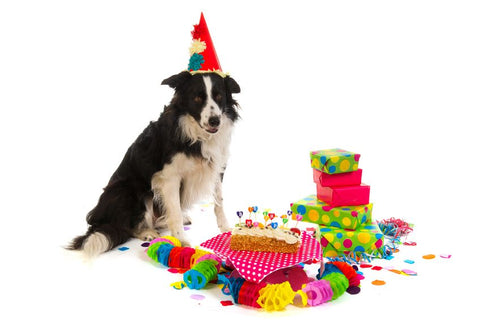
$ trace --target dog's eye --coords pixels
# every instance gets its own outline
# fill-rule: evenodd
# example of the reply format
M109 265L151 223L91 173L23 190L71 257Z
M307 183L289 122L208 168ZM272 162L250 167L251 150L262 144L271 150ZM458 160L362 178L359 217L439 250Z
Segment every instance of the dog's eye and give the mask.
M202 103L203 102L203 98L199 96L197 96L194 98L194 102L197 103Z
M215 100L218 102L220 102L222 99L222 95L220 94L218 94L215 96Z

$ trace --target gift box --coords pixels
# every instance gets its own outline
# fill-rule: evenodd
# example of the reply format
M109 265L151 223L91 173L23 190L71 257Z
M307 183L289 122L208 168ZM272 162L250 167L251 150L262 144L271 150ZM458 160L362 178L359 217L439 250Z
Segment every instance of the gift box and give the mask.
M310 153L311 165L312 168L331 174L336 174L340 173L356 171L358 168L358 162L361 155L341 149L335 148L337 149L329 149L325 150L313 151Z
M356 229L366 224L371 223L372 217L372 212L373 204L369 203L365 205L357 206L346 206L334 207L316 198L316 195L310 195L292 204L291 209L295 214L299 214L304 217L300 220L315 223L325 226L330 226L340 228Z
M313 174L314 182L320 184L325 187L345 186L356 185L360 185L362 180L362 169L358 168L356 171L346 172L347 173L329 174L324 172L313 168Z
M324 257L333 257L352 254L357 255L364 253L369 254L383 254L384 235L376 223L362 226L362 227L356 230L343 229L332 227L320 227L321 237L320 241L323 251Z
M356 186L327 187L325 187L317 183L317 198L320 200L325 202L334 207L345 206L354 206L369 204L370 187L369 185L363 184Z

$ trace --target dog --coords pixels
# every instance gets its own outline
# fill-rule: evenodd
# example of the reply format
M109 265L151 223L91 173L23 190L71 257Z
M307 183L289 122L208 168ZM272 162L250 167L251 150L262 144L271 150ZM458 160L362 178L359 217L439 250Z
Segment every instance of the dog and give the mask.
M190 207L203 197L213 195L215 213L218 227L222 233L230 229L223 209L222 184L232 132L235 123L239 118L239 105L232 95L240 92L240 88L236 81L228 75L224 77L214 72L191 73L185 70L162 81L162 85L167 85L174 89L174 95L169 105L165 107L157 121L152 121L129 148L119 166L113 174L95 206L88 214L86 219L89 226L86 234L73 239L68 248L72 250L82 250L87 257L91 258L108 251L134 237L146 241L150 241L160 236L156 229L167 227L172 235L180 240L183 246L189 246L183 226L190 223L190 218L184 214Z

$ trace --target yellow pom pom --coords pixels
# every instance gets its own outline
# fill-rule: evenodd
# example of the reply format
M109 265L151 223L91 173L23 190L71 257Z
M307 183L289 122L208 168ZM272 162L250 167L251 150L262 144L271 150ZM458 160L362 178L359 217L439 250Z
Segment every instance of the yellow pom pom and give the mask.
M163 236L162 238L166 239L171 241L175 247L181 247L181 241L176 238L172 236Z

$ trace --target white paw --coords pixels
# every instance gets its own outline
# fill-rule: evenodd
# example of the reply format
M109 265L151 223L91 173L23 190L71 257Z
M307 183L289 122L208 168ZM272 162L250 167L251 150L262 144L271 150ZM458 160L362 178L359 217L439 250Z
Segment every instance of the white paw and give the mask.
M191 247L190 242L183 231L178 231L176 232L171 232L172 236L178 239L181 243L182 247Z
M143 230L138 236L137 234L137 238L143 241L149 241L149 242L156 238L160 238L160 234L154 230Z
M223 233L231 231L233 229L227 224L223 225L220 225L218 226L219 230Z

